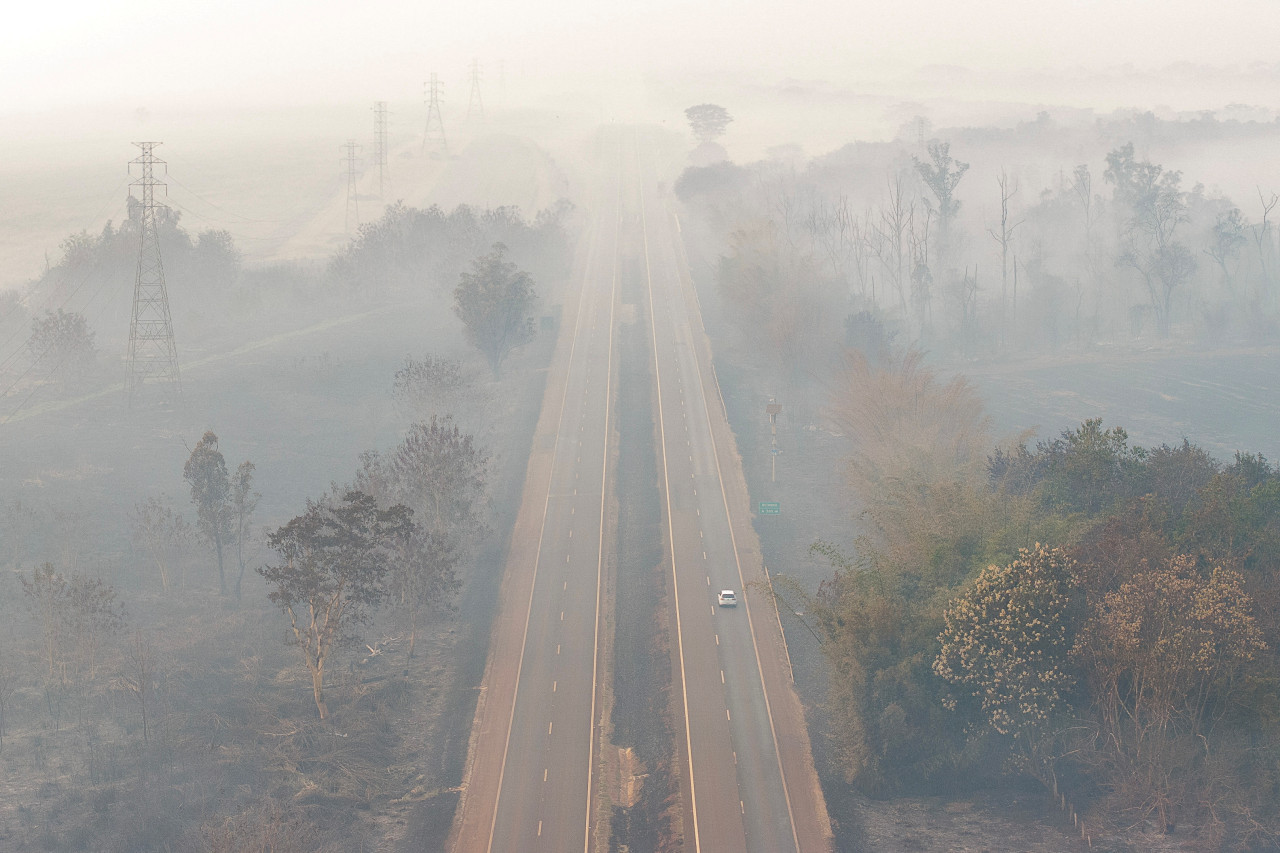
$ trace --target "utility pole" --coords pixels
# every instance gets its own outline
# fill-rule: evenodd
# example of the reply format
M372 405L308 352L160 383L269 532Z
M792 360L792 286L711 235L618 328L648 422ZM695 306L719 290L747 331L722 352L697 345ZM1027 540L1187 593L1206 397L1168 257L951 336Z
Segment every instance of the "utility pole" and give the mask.
M154 176L155 166L160 165L167 171L167 164L154 156L154 149L160 142L133 142L143 153L129 164L129 175L139 175L130 184L129 194L133 198L133 187L141 187L140 243L132 310L126 365L126 388L129 406L149 377L157 377L168 383L175 399L180 392L180 376L171 316L158 238L155 210L154 189L158 186L167 189L167 185Z
M470 66L470 91L467 118L468 123L476 116L480 121L484 121L484 110L480 88L480 68L478 59L473 59Z
M423 147L425 153L429 146L433 152L447 152L447 144L440 106L442 99L443 84L439 81L437 74L432 72L429 83L424 84L427 90L428 103L426 125L424 134Z
M357 228L359 224L357 179L359 163L357 157L360 147L353 138L340 148L346 152L342 161L347 165L347 194L345 224L346 233L351 233L352 220L354 219Z
M384 200L384 189L388 168L388 152L387 141L388 113L386 101L376 101L373 109L375 120L374 126L375 148L375 158L378 168L379 192L379 198Z
M770 397L766 409L766 414L768 415L771 429L771 482L776 482L776 465L777 457L780 451L777 446L777 424L776 420L777 416L782 410L782 406L776 402L775 397Z

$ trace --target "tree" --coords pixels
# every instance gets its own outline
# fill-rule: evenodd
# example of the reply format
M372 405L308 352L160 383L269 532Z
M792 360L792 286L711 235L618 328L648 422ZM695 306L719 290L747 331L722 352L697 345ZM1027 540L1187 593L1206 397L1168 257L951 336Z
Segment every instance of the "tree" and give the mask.
M483 509L487 479L488 456L475 446L472 436L462 432L449 417L433 418L429 421L412 424L405 437L391 454L385 455L375 452L364 454L355 487L376 496L385 505L400 503L413 509L416 523L441 536L448 537L456 547L470 545L485 532Z
M1092 756L1102 768L1118 808L1142 818L1154 815L1168 832L1199 809L1212 809L1223 793L1215 789L1222 768L1209 769L1219 752L1218 724L1230 715L1240 715L1252 684L1247 675L1266 646L1241 574L1218 566L1206 576L1197 571L1194 559L1183 554L1135 574L1097 602L1076 643L1075 655L1083 662L1088 676L1098 730Z
M7 651L4 646L0 646L0 751L3 750L6 727L6 713L11 707L13 696L17 692L18 682L18 674L12 663L4 652Z
M454 312L462 320L468 340L485 355L496 379L500 374L501 364L513 349L531 341L534 336L534 325L530 313L537 298L532 279L512 263L504 260L506 246L495 242L490 253L473 261L471 272L463 272L455 292Z
M117 601L115 589L104 581L75 573L64 575L56 571L51 563L46 563L32 571L30 577L19 573L19 580L41 623L43 638L42 654L49 676L67 682L83 674L93 675L99 647L105 637L123 627L125 620L124 606Z
M1082 613L1082 598L1074 581L1072 561L1061 550L1038 544L1032 549L1021 549L1017 559L1005 566L989 565L944 612L945 628L939 638L941 648L932 665L935 673L976 700L985 724L998 733L1012 737L1038 778L1044 779L1045 762L1054 756L1045 754L1045 741L1053 735L1052 723L1067 709L1067 698L1077 682L1069 659Z
M718 138L724 134L728 124L732 122L733 118L723 106L707 103L690 107L685 110L686 117L695 136L704 144L712 143Z
M416 526L411 535L399 538L390 581L390 593L395 604L409 616L409 642L407 657L413 658L420 614L425 610L446 610L460 583L455 571L459 555L448 536Z
M250 531L250 520L261 496L252 490L253 473L256 467L251 462L245 461L240 464L230 480L228 508L231 519L231 529L234 539L239 570L235 584L235 595L238 602L241 598L241 589L246 567L245 547Z
M230 481L224 458L218 448L218 437L211 431L206 431L193 450L184 467L184 479L190 484L192 501L197 509L197 527L215 551L218 569L220 594L226 595L224 563L224 548L231 535Z
M371 611L386 595L384 580L397 544L413 533L412 510L400 504L383 511L372 496L352 489L339 500L331 497L317 502L308 501L307 511L268 536L268 543L279 555L279 564L256 569L272 588L268 598L290 618L291 644L298 646L312 679L313 696L321 719L329 717L323 694L325 668L336 650L357 640L354 632L368 621Z
M969 163L954 160L949 153L949 143L932 139L927 145L930 162L925 162L916 157L912 158L918 173L935 198L938 223L938 234L936 244L937 267L945 276L949 259L951 226L960 208L960 202L954 198L955 188L969 168Z
M426 355L421 359L407 358L403 367L395 372L392 397L404 413L414 420L425 420L431 416L460 415L464 405L470 402L473 396L470 377L459 360L436 356Z
M151 702L154 691L157 663L154 645L145 636L141 628L136 628L131 641L125 649L120 683L138 702L142 725L144 743L149 743Z
M66 312L60 308L57 312L47 311L44 316L32 319L32 331L27 343L28 350L37 363L42 365L47 374L60 379L79 378L92 369L97 355L93 333L89 328L84 315L74 312Z
M1133 269L1141 278L1156 316L1158 329L1162 335L1168 335L1171 327L1171 312L1174 293L1189 281L1197 266L1195 258L1187 247L1176 239L1177 228L1188 220L1185 195L1180 187L1181 175L1180 171L1166 171L1159 165L1136 160L1132 142L1107 154L1106 179L1115 186L1115 199L1128 209L1130 216L1122 223L1121 248L1115 264Z
M1212 227L1209 244L1204 251L1217 265L1221 273L1223 284L1232 290L1233 282L1232 262L1238 259L1241 248L1247 241L1245 234L1246 224L1239 208L1232 206L1228 210L1219 212Z
M133 514L132 533L135 544L142 548L155 566L164 592L170 592L172 579L171 574L176 564L181 563L193 536L193 532L183 517L175 512L166 498L152 497L135 505Z
M1002 277L1000 329L1000 338L1003 345L1008 324L1005 315L1005 309L1008 298L1009 262L1009 251L1015 229L1021 224L1021 220L1011 223L1009 215L1009 202L1017 195L1019 188L1017 178L1011 179L1003 168L996 180L1000 190L1001 209L999 230L989 229L990 236L999 244L1001 253L1001 269ZM1014 294L1012 321L1016 324L1017 319L1016 306L1016 288Z

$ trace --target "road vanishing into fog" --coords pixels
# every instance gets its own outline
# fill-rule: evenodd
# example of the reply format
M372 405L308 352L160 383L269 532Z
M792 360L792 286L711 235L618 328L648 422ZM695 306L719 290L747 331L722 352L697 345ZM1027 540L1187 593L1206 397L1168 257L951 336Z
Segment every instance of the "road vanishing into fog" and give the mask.
M609 682L603 652L610 628L608 578L615 544L609 509L614 493L610 466L616 428L611 419L616 376L615 331L621 309L646 328L651 346L654 414L666 568L671 591L672 713L684 846L688 851L829 851L831 830L813 766L802 708L793 689L774 604L758 583L764 579L744 478L710 363L710 353L680 240L679 225L654 166L651 141L644 131L612 130L600 135L594 216L574 268L580 292L566 296L560 340L552 364L511 545L482 693L472 733L471 756L455 830L454 851L467 852L608 850L596 818L607 813L613 780L600 778L611 764L602 753L601 718ZM636 275L648 305L620 306L619 278ZM735 588L742 603L736 608L717 607L716 591Z

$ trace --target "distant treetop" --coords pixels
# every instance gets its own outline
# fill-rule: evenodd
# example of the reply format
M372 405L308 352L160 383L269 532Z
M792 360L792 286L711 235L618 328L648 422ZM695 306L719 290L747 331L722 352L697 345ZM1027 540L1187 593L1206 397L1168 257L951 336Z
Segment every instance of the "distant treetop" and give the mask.
M694 135L703 143L713 142L719 137L723 135L728 124L734 120L724 107L714 104L707 103L689 107L684 111Z

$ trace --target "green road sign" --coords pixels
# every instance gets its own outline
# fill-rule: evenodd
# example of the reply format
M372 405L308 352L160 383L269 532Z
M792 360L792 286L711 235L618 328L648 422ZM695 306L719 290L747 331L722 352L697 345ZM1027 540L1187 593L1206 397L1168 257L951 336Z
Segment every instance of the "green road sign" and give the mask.
M780 515L780 502L767 502L761 501L759 504L759 515Z

